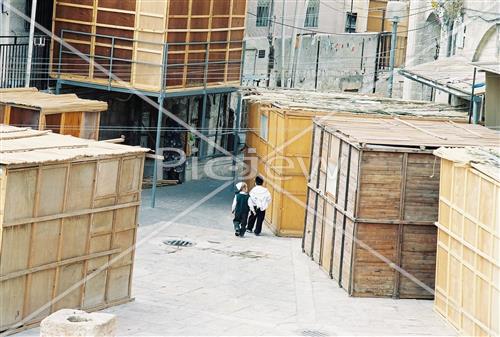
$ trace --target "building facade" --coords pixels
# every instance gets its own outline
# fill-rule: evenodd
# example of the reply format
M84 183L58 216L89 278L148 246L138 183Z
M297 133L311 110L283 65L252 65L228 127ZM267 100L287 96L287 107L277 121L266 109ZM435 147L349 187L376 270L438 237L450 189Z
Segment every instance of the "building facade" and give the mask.
M500 2L488 0L450 0L446 1L416 0L410 0L410 14L408 26L408 42L406 62L406 67L409 68L439 60L444 63L448 57L453 60L463 59L462 63L475 62L500 62ZM405 79L403 97L407 99L420 99L455 102L455 104L464 103L454 98L449 98L450 93L437 89L430 85L423 85L411 79ZM473 67L461 67L464 71L454 71L450 75L450 81L459 81L472 82ZM456 68L457 64L449 64ZM453 3L453 7L446 7Z

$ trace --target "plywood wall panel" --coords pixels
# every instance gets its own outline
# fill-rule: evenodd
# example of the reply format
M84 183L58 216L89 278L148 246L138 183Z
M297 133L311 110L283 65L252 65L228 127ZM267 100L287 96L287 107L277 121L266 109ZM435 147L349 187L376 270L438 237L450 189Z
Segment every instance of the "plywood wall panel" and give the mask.
M33 200L29 218L10 218L7 226L2 222L0 253L0 307L1 329L20 321L35 312L24 324L35 323L52 312L62 308L82 308L93 310L115 304L115 300L126 301L130 298L130 280L133 261L133 250L128 249L134 245L137 223L138 201L140 197L140 178L142 174L144 156L120 156L113 159L93 160L81 163L50 165L27 169L7 171L6 177L13 179L4 186L13 189L6 194L22 200L30 196ZM111 266L107 265L109 259L126 250L125 254ZM93 274L102 266L104 270L85 283L83 277ZM92 208L99 207L103 200L109 210L93 212ZM49 211L41 210L51 198L56 205L48 204ZM20 180L33 183L32 187L20 185ZM76 217L66 213L75 211L85 213ZM35 221L41 216L51 216L51 220ZM52 305L42 307L56 296L57 300ZM96 187L96 181L108 186ZM34 189L35 193L25 192ZM51 183L55 188L50 191ZM57 193L64 195L63 200Z
M9 172L6 189L7 193L5 197L4 216L4 221L7 222L18 219L27 218L31 218L33 215L35 203L35 197L37 178L37 169L29 169L27 170L22 170Z
M499 334L498 316L499 312L499 289L498 284L500 269L498 262L500 235L500 225L493 205L498 202L500 186L499 182L462 163L441 159L441 183L438 229L435 308L441 314L464 335L477 335L494 336Z

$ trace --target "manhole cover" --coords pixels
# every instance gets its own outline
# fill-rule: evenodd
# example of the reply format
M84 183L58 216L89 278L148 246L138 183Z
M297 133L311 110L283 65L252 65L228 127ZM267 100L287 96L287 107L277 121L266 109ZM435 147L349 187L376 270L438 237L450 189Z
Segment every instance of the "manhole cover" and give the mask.
M305 330L301 331L301 333L302 336L319 337L326 337L330 336L329 334L321 331L315 330Z
M188 247L193 245L194 244L190 241L186 240L165 240L167 241L163 241L163 242L165 245L181 247Z

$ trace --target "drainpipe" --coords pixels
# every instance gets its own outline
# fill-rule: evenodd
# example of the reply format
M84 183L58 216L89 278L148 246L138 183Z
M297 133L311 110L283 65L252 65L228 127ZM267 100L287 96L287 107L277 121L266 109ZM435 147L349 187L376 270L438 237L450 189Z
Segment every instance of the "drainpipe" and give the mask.
M270 85L271 70L272 70L274 62L274 36L273 32L272 25L274 18L274 0L271 0L270 7L270 12L268 20L268 36L269 50L267 55L268 57L267 76L266 83L266 87L269 87ZM256 66L256 61L255 64Z
M285 84L284 70L285 66L285 12L286 8L285 4L285 0L281 0L283 1L282 6L282 13L281 34L281 87L284 88Z
M37 5L37 0L32 0L32 4L30 22L29 40L28 45L28 50L26 70L25 77L25 87L29 87L30 85L31 76L32 62L33 51L34 39L34 35L36 15Z
M397 35L397 30L399 19L398 17L394 17L392 21L392 31L391 40L390 61L389 75L388 84L388 96L392 98L393 92L394 72L395 58L395 54Z
M292 79L291 73L293 70L293 65L295 57L295 52L297 36L298 18L298 0L295 0L294 19L294 23L291 36L290 48L289 61L287 69L288 76L286 82L287 80L287 86L291 87L291 83Z

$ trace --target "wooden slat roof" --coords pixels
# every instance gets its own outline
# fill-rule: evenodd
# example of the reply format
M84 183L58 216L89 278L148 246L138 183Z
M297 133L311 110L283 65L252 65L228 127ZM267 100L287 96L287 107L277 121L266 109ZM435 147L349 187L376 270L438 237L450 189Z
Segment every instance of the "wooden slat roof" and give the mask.
M55 95L47 93L40 92L35 88L14 88L12 89L0 89L0 104L5 104L21 106L38 109L45 114L67 112L99 112L106 111L108 107L107 103L96 100L82 99L74 94Z
M439 157L461 164L471 166L484 174L494 179L500 183L500 147L476 147L454 148L447 148L443 147L434 151L434 154Z
M448 105L419 101L408 101L397 99L393 99L365 94L336 93L332 92L325 93L312 91L289 89L278 89L274 90L261 88L247 88L243 90L245 100L269 106L283 111L283 113L295 115L321 115L339 113L366 114L384 115L388 116L392 115L412 117L418 118L422 117L429 118L452 118L456 120L462 119L466 121L467 113L466 109L454 108Z
M143 148L84 139L71 136L55 134L50 131L39 131L26 128L22 128L0 124L0 164L5 165L38 164L52 162L61 162L70 161L88 158L89 160L103 156L109 156L148 152L148 149Z
M405 120L396 117L376 118L366 118L339 116L317 117L315 123L322 126L330 132L354 145L361 147L368 145L376 145L406 147L421 147L436 148L444 146L500 146L500 133L479 125L456 123L451 121Z

